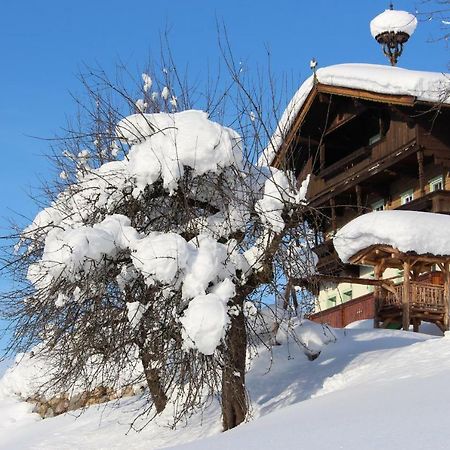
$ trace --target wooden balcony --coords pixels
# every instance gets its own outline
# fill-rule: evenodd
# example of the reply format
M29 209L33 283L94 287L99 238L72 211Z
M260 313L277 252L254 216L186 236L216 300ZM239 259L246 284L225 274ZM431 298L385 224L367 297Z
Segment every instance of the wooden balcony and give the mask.
M447 327L448 317L446 317L448 308L446 307L444 286L433 284L414 281L410 281L409 293L407 309L409 310L409 319L413 326L417 332L421 321L425 321L435 323L442 331L446 331ZM396 323L400 329L405 306L404 284L402 283L393 287L392 291L385 291L380 293L383 295L375 297L375 311L377 311L376 317L382 327L391 326Z
M381 172L398 163L417 152L419 147L416 144L416 140L412 139L397 147L393 146L389 151L380 152L377 146L359 149L346 157L331 165L323 169L317 174L311 176L308 193L311 205L317 207L325 204L332 198Z
M323 169L319 172L318 176L326 180L327 180L343 172L348 170L361 162L365 159L371 156L372 149L369 147L363 147L353 152L347 156L342 158L335 163Z
M444 287L439 285L410 281L410 294L409 303L411 311L420 311L425 314L437 313L442 314L445 309L445 304ZM380 300L380 311L387 310L393 308L402 308L402 302L404 291L404 284L402 283L394 287L394 292L388 291L386 297Z
M403 306L402 302L404 286L402 283L394 286L395 292L389 291L384 291L384 295L376 298L374 294L368 294L325 310L312 314L308 318L313 321L330 325L337 328L344 327L356 320L369 319L375 319L375 310L378 310L377 321L383 327L400 328L402 323ZM425 275L426 282L419 281L410 283L410 299L409 303L411 324L416 328L421 321L433 322L444 331L445 293L443 285L430 283L431 279L442 281L440 271Z

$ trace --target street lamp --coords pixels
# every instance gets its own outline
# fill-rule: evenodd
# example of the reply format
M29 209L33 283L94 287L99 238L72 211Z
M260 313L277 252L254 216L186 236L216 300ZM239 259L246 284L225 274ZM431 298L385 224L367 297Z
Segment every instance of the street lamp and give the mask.
M413 15L405 11L394 10L391 2L390 8L377 16L370 22L370 27L371 33L378 43L382 45L384 54L388 57L392 66L395 66L403 51L403 46L409 39L414 32L417 26L417 18Z

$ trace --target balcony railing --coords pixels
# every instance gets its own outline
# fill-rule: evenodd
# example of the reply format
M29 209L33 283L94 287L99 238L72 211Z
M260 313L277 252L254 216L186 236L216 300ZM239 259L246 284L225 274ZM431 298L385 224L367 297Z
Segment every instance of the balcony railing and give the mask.
M410 284L410 294L409 303L412 308L434 311L443 311L445 307L444 288L443 286L419 282L412 282ZM395 293L389 291L385 297L381 301L380 308L398 307L402 307L402 302L404 286L403 283L394 287Z

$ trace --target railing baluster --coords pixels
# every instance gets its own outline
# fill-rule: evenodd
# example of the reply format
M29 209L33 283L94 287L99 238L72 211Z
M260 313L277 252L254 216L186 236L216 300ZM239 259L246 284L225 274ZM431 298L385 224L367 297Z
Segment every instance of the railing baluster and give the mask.
M435 308L444 306L444 290L442 286L433 285L419 282L411 282L411 303L423 307ZM385 297L383 304L385 306L397 306L401 304L401 300L403 288L403 284L399 284L395 286L396 295L389 291Z

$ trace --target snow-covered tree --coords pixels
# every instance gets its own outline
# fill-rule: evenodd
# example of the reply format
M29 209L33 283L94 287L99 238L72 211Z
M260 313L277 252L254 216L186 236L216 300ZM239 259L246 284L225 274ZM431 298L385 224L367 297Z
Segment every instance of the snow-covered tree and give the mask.
M14 255L7 256L8 264L23 287L8 295L7 315L16 322L15 344L25 347L39 343L40 351L54 361L57 369L51 381L67 388L84 377L88 386L92 380L85 368L95 366L95 376L118 380L125 367L133 363L132 377L145 379L150 397L150 409L159 414L171 400L177 407L176 418L191 411L220 390L221 394L224 429L229 429L244 421L249 407L244 385L249 331L257 313L254 301L261 298L263 288L276 290L289 279L304 278L314 270L314 261L308 246L310 235L304 219L308 178L298 183L293 174L253 164L248 156L256 136L251 139L210 119L206 112L190 109L178 112L182 105L169 85L155 90L151 75L143 74L142 97L136 101L124 92L114 88L135 112L123 115L113 101L90 90L93 107L87 123L81 123L79 132L72 132L64 142L68 147L56 159L60 180L56 189L48 190L51 201L19 235ZM254 113L247 117L251 128L256 129ZM290 303L292 282L288 290L285 307ZM243 121L241 109L238 122Z

